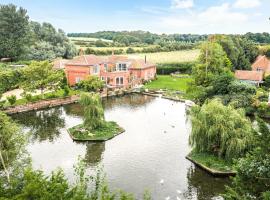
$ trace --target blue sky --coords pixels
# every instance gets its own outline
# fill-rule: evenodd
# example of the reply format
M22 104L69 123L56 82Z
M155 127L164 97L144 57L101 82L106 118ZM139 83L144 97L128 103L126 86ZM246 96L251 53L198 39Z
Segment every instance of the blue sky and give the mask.
M270 32L270 0L0 0L0 4L5 4L12 3L27 9L31 20L42 22L50 22L55 26L62 29L66 32L93 32L107 30L143 30L158 33L196 33L200 34L209 33L234 33L257 32Z

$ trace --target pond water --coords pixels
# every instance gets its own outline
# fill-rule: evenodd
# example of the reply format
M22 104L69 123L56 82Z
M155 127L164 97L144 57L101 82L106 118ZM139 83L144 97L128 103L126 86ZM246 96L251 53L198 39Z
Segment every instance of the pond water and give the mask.
M214 178L193 165L193 164L184 158L191 151L188 142L188 138L190 130L190 124L186 117L184 104L163 99L140 95L131 95L115 98L110 98L103 101L105 109L105 119L115 121L126 130L126 132L109 141L101 143L77 143L72 141L67 132L67 129L75 125L82 123L83 110L79 104L75 104L44 110L13 115L13 118L21 124L26 132L31 131L31 140L27 148L32 158L34 168L43 170L47 173L60 167L64 170L71 182L74 177L74 172L73 165L77 163L78 155L86 160L89 170L94 170L99 166L103 166L106 174L108 183L112 190L120 188L128 192L134 193L139 199L146 189L150 191L154 199L164 199L169 196L172 199L177 199L177 195L181 199L219 199L219 194L224 192L224 185L229 183L229 179L219 178Z

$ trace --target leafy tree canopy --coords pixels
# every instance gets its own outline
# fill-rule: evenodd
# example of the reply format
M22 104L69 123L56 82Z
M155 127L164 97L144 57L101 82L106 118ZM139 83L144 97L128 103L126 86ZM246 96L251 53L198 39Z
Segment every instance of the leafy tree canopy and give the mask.
M245 112L242 110L237 110L231 106L224 106L220 100L215 99L205 103L202 107L194 107L191 112L192 130L190 137L190 143L193 147L195 151L202 152L210 153L225 159L230 160L243 156L246 152L252 148L254 140L254 131L252 127L251 122L245 116Z

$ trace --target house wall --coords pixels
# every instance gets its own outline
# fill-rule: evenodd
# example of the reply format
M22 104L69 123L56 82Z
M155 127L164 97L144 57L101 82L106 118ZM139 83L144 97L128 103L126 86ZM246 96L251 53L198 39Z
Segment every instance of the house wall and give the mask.
M121 77L123 77L123 85L120 85L126 88L129 87L130 74L129 71L121 72L107 72L101 71L100 76L101 77L103 77L106 81L109 77L109 82L106 83L109 85L115 87L119 86L116 82L116 78Z
M90 71L90 67L88 66L66 66L65 68L65 72L67 77L68 83L70 86L74 86L76 83L76 78L79 78L81 80L85 80L87 76L89 76L91 72Z

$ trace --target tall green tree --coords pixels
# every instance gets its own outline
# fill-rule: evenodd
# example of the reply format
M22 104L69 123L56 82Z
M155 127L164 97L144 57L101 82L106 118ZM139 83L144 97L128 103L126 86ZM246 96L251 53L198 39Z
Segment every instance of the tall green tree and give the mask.
M84 125L86 129L92 130L97 128L103 125L104 121L104 112L101 101L100 95L95 93L83 93L81 96L80 100L80 104L84 107Z
M252 126L250 120L247 119L243 110L237 110L230 106L224 106L219 100L215 99L205 103L202 107L197 106L193 108L191 112L192 130L189 140L191 144L195 151L200 152L204 152L212 154L228 160L232 160L234 158L238 158L244 155L253 146L254 138L254 134Z
M201 49L201 53L199 59L200 64L196 65L193 69L193 73L195 80L196 85L198 85L209 86L212 82L215 76L222 74L220 73L229 72L231 69L231 63L223 49L222 46L217 43L213 42L206 42L202 44Z
M55 90L59 89L61 85L64 78L63 73L60 71L54 70L52 64L47 61L43 61L39 62L33 61L29 66L25 67L23 71L23 75L25 80L22 84L22 86L25 91L29 91L32 92L36 90L40 90L43 95L45 89L51 90Z
M15 167L15 163L24 156L25 150L24 152L25 142L26 142L25 137L20 131L20 129L17 124L14 123L7 115L2 112L0 112L0 171L4 171L6 178L7 182L10 182L10 175Z
M0 58L4 58L3 57L7 58L16 59L24 55L26 52L27 47L30 45L29 22L29 18L25 9L21 8L22 7L18 8L14 5L11 4L7 5L0 5Z

